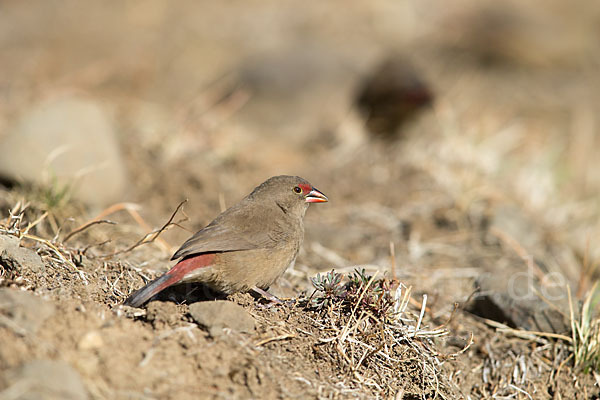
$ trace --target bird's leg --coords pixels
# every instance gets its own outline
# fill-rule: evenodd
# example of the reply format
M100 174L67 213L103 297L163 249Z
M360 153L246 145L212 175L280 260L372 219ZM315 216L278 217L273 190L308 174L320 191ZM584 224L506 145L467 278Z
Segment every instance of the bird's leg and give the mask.
M280 305L284 303L280 300L280 299L264 290L258 287L255 286L251 288L254 292L260 295L271 302L271 305L276 304Z

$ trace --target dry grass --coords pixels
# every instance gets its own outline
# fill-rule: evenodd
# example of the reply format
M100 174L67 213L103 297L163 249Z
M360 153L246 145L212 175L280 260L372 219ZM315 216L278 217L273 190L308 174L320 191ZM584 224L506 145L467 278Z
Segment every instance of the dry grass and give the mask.
M573 356L575 367L581 369L584 373L588 373L592 372L596 374L600 373L600 285L596 282L583 300L583 301L576 313L576 305L571 297L570 290L569 291L571 331L572 336L571 341Z
M304 302L308 310L316 310L320 316L318 323L327 334L319 339L323 353L339 365L347 380L354 385L385 396L401 399L409 385L412 393L421 393L422 398L453 398L458 390L442 372L443 363L466 351L472 343L472 335L465 347L458 353L443 355L436 350L435 339L450 334L444 325L430 329L423 324L428 295L423 295L420 312L414 315L408 308L411 295L411 288L384 278L377 280L377 273L371 276L366 275L364 270L356 269L349 277L348 281L343 284L343 275L332 271L312 279L316 291ZM407 374L410 369L415 369Z
M27 203L18 202L9 212L9 216L4 221L0 222L0 233L11 235L21 239L26 239L37 243L42 246L42 251L50 253L50 257L54 263L76 273L86 286L88 282L85 273L76 266L75 253L66 249L62 243L55 238L51 240L46 239L30 233L32 229L48 216L48 212L44 212L35 220L22 227L24 214L29 206Z

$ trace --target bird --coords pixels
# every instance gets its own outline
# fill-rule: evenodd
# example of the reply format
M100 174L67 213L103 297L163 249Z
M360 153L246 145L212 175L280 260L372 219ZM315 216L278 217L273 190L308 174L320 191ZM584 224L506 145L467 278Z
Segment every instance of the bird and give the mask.
M412 64L408 58L396 54L392 55L375 68L364 80L356 96L355 103L365 117L366 127L373 137L386 140L394 140L399 138L401 134L400 129L406 123L411 120L434 101L434 94L431 88L422 77L420 71Z
M181 283L197 282L202 283L223 294L253 291L274 302L278 301L276 297L267 292L268 288L294 263L303 241L304 231L303 219L309 204L327 202L328 198L306 180L297 176L280 175L269 178L239 202L224 211L205 227L193 235L174 253L171 260L180 260L170 270L133 293L125 300L124 306L139 307L168 287Z

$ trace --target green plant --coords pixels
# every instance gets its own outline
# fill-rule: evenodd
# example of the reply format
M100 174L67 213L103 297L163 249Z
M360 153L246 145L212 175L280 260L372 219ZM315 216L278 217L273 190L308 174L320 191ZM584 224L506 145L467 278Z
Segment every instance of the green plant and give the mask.
M51 175L48 183L39 187L38 196L42 202L46 205L49 210L57 208L65 204L69 199L71 194L72 188L69 183L61 183L56 175L52 174Z
M332 270L324 275L318 273L311 281L315 290L310 303L319 310L327 307L341 298L343 298L345 294L345 288L341 283L343 275Z

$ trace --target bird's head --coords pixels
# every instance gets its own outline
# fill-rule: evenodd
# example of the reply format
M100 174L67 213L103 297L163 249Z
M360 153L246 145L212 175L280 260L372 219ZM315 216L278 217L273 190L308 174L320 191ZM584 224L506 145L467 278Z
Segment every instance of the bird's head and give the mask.
M291 213L303 216L309 204L327 202L328 198L321 192L304 179L297 176L290 176L283 175L272 177L257 187L250 195L256 199L260 199L264 196L273 201L286 213Z

